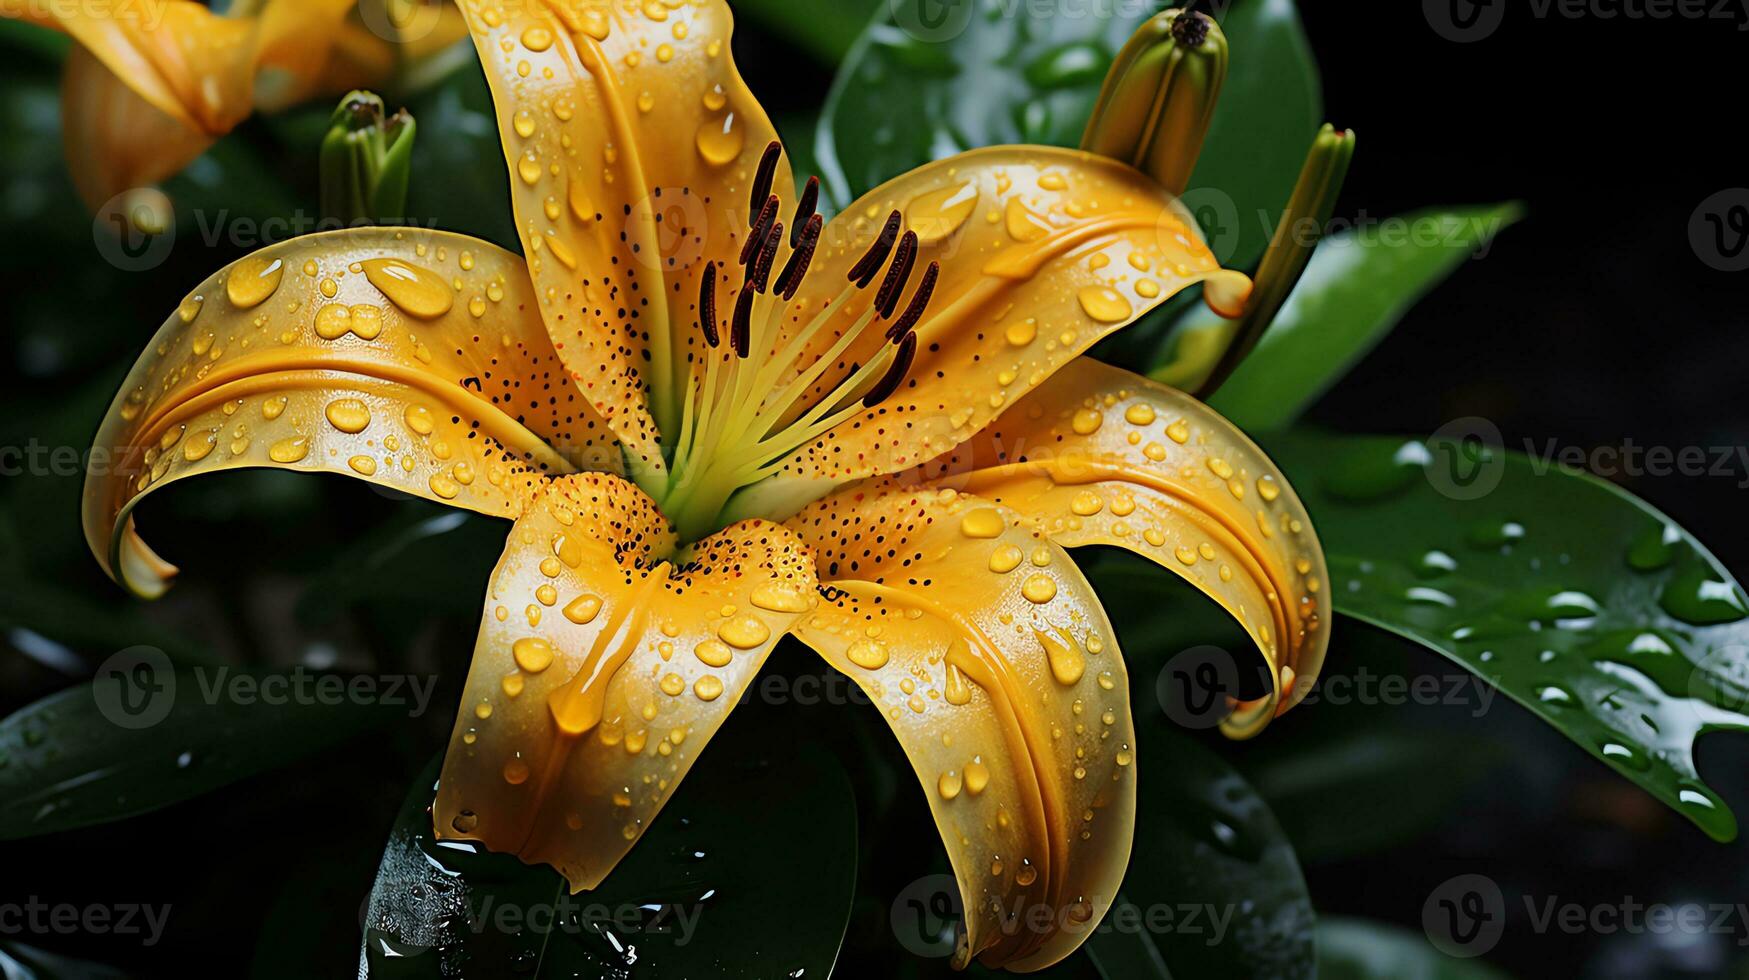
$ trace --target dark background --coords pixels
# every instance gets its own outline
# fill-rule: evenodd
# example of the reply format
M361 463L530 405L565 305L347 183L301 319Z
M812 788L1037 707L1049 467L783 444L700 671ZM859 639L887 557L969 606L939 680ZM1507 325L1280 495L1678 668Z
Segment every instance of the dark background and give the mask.
M1737 21L1539 18L1518 2L1491 38L1455 44L1432 29L1418 0L1363 4L1301 0L1302 13L1323 72L1327 118L1361 136L1338 216L1379 218L1431 205L1523 201L1528 216L1433 294L1311 414L1314 422L1343 431L1427 434L1451 418L1482 415L1499 425L1510 448L1552 440L1560 446L1749 446L1749 401L1741 395L1749 274L1715 272L1695 253L1688 226L1697 206L1716 191L1749 185L1743 153L1742 73L1749 40ZM1245 773L1265 774L1278 760L1268 742L1320 737L1333 728L1444 739L1450 772L1482 769L1415 839L1361 856L1302 852L1319 913L1385 920L1419 934L1422 902L1453 874L1486 873L1508 891L1581 902L1749 902L1749 844L1717 845L1526 713L1504 705L1477 722L1463 705L1295 713L1258 744L1220 748ZM424 730L403 731L120 827L0 846L0 887L69 901L174 900L183 929L137 965L159 974L195 956L218 957L218 975L239 975L264 937L333 947L338 968L356 957L356 910L407 782L446 731L452 705L439 700ZM80 338L104 317L154 324L196 278L231 257L193 247L118 310L90 251L89 224L48 177L57 204L7 228L4 433L56 442L86 438L97 417L73 403L112 392L122 367L107 357L138 342ZM252 529L246 580L213 555L189 562L190 577L153 616L176 627L193 624L218 648L263 641L242 620L295 603L312 568L284 554L341 548L401 506L353 489L343 514L270 478L163 504L154 518L166 537L222 537L252 501L274 505L282 519ZM1533 934L1519 922L1488 960L1518 976L1659 977L1744 976L1748 934L1676 937ZM1726 476L1611 475L1705 540L1740 578L1749 574L1749 547L1738 516L1749 468L1739 459ZM758 28L737 35L740 66L775 117L817 110L833 71ZM10 53L2 84L48 75L47 94L18 109L37 141L4 145L10 210L38 185L12 179L20 168L57 173L52 72ZM464 671L477 606L433 614L402 656L408 670ZM77 543L49 555L46 530L21 527L39 574L101 605L121 602ZM1700 745L1701 771L1739 812L1749 812L1749 739L1727 737ZM1345 662L1378 672L1441 673L1445 662L1346 625ZM53 669L9 654L0 671L7 711L70 682ZM318 633L344 667L368 669L369 627ZM1354 798L1348 819L1366 823L1419 789ZM263 659L296 657L300 642L274 624ZM921 798L893 823L934 842ZM898 882L928 872L927 858L889 852ZM6 488L17 510L67 489ZM131 961L139 951L100 943L73 953ZM312 909L325 913L311 931L284 931ZM293 184L311 185L312 175L285 159ZM64 239L41 231L60 219L74 224ZM300 841L280 854L274 835ZM865 940L891 945L878 925ZM483 582L490 555L471 574Z

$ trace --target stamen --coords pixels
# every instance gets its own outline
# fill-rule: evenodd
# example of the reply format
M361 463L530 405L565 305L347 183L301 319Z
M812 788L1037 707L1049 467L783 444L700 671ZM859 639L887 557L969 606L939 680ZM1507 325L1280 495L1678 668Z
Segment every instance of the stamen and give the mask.
M918 239L914 232L907 231L898 244L897 254L880 289L877 293L874 305L884 320L891 317L912 271L918 248Z
M926 269L922 279L908 307L898 320L894 322L887 332L888 339L895 340L909 333L920 320L930 300L939 276L939 263L932 261Z
M699 324L710 347L714 349L720 345L720 337L716 314L715 289L715 262L707 262L700 284L699 311Z
M820 182L818 177L810 177L807 182L800 197L794 217L790 244L792 248L798 248L806 222L817 213L817 204L820 191Z
M823 228L823 216L814 212L805 225L797 230L792 237L792 241L798 241L778 278L778 289L785 301L791 300L800 287L810 264Z
M767 289L771 271L783 234L783 222L774 222L750 272L750 280L757 292L764 294Z
M771 222L775 220L780 200L773 194L767 198L764 206L753 223L750 231L739 256L739 264L746 266L753 257L768 233Z
M738 357L745 358L749 355L751 344L751 328L750 319L752 303L755 293L753 289L744 286L739 294L733 316L730 336L731 344Z
M897 239L901 220L900 212L895 210L889 216L880 234L865 254L849 272L847 278L858 283L859 288L866 288L886 261Z
M864 407L873 408L883 402L895 392L909 370L915 355L917 343L916 333L906 333L899 345L898 352L887 371L863 399Z
M765 149L758 165L750 196L749 209L751 214L770 193L781 149L780 141L772 140Z

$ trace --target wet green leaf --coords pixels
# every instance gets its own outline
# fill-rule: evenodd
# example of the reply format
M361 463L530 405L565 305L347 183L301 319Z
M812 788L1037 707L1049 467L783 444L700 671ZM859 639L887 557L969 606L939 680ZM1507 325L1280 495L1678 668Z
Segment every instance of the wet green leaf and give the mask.
M17 839L105 823L160 809L314 754L379 725L408 717L412 704L359 703L348 694L346 678L305 673L300 687L297 675L220 668L178 672L148 654L130 661L118 674L100 671L98 681L80 684L32 704L0 722L0 840ZM260 686L270 676L284 688ZM402 687L402 698L413 701L412 691Z
M525 865L513 856L488 853L467 842L433 843L429 812L438 763L418 778L390 838L369 902L363 954L373 978L524 975L532 977L716 977L829 976L842 941L855 890L856 809L849 781L835 758L814 746L772 736L776 733L737 715L724 728L637 845L596 891L573 894L551 867Z
M1503 975L1475 960L1460 960L1444 955L1429 944L1424 937L1393 926L1356 919L1339 918L1320 921L1317 931L1318 955L1318 976L1324 980L1503 980Z
M1301 860L1310 863L1361 857L1412 842L1458 816L1455 808L1465 792L1502 760L1502 753L1480 735L1357 726L1352 732L1287 753L1252 770L1254 783L1282 820ZM1337 647L1347 659L1349 628Z
M1122 894L1136 910L1145 937L1151 939L1172 975L1183 977L1213 976L1283 980L1312 977L1314 911L1293 847L1266 802L1242 776L1153 706L1137 706L1139 797L1135 842ZM1137 927L1119 907L1100 926L1120 934ZM1143 686L1136 699L1153 698ZM1137 677L1152 677L1151 672L1138 668Z
M821 116L816 149L825 189L840 208L875 186L925 163L967 149L1012 142L1078 146L1110 59L1153 10L1146 3L1089 5L1076 16L1058 16L1046 5L1013 4L997 0L897 0L883 4L841 65Z
M1488 445L1499 438L1477 419L1463 433L1451 427L1432 444L1388 438L1355 438L1296 432L1265 441L1308 505L1328 557L1331 581L1327 585L1337 610L1430 647L1485 678L1591 753L1722 841L1735 837L1737 821L1723 800L1700 780L1692 745L1702 731L1749 728L1749 602L1732 576L1699 542L1649 505L1610 484Z
M1303 278L1256 348L1212 398L1210 403L1242 428L1259 432L1288 425L1378 343L1425 294L1455 272L1522 213L1516 204L1421 211L1374 227L1344 231L1321 242ZM1231 327L1229 323L1198 307L1173 333L1178 344L1191 334Z
M1111 59L1140 24L1168 4L1092 4L1067 17L1047 5L1012 4L998 0L897 0L882 7L842 64L821 117L817 150L827 191L841 207L859 195L919 165L968 149L1010 142L1078 146ZM1232 51L1232 67L1187 201L1207 227L1218 256L1231 265L1246 266L1260 255L1297 176L1308 143L1322 119L1317 73L1293 3L1282 0L1237 0L1220 18Z
M8 980L124 980L128 975L122 971L106 965L83 960L78 960L25 945L11 942L0 942L0 976Z
M388 523L370 530L334 558L322 572L313 577L298 601L298 615L309 624L327 623L349 608L378 608L391 611L393 620L405 621L409 610L433 614L463 610L471 620L485 591L495 554L502 551L511 524L411 499Z
M827 65L837 64L850 49L867 24L869 16L879 7L885 7L884 0L831 0L798 8L792 0L739 0L733 6L737 17L798 45L820 62Z
M1236 0L1218 17L1230 47L1231 67L1205 146L1184 199L1201 222L1216 256L1228 267L1248 268L1262 255L1293 189L1311 140L1324 120L1319 73L1294 3L1282 0Z

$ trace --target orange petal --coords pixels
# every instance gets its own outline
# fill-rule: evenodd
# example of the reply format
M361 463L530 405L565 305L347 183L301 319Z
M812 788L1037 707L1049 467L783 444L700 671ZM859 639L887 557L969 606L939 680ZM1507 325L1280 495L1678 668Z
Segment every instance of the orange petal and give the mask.
M259 16L261 23L254 92L257 110L275 112L311 98L339 95L356 88L372 88L469 36L457 6L445 0L269 0Z
M1276 689L1268 698L1243 706L1224 726L1230 736L1251 736L1309 691L1325 657L1331 614L1325 559L1307 512L1280 470L1235 426L1189 395L1085 357L1069 365L971 441L906 477L952 487L994 499L1035 521L1040 529L1063 546L1114 545L1153 559L1220 603L1243 625L1267 659Z
M515 526L493 577L460 715L448 750L433 816L439 837L473 839L532 863L550 863L568 878L574 891L596 887L644 832L792 623L818 600L812 562L792 532L768 522L743 521L697 543L672 563L660 559L676 545L669 524L642 491L611 475L580 475L553 480Z
M150 187L175 174L211 147L216 137L147 101L86 49L76 47L67 55L62 92L64 148L74 185L86 207L97 214L118 195L131 190Z
M1098 599L1065 553L1008 509L951 491L876 488L845 491L809 507L787 523L815 549L825 595L830 599L799 625L796 634L867 691L903 745L923 786L958 879L966 921L954 965L962 967L972 959L1021 971L1040 969L1068 956L1091 932L1110 905L1128 864L1134 819L1136 767L1126 668ZM1025 925L1048 918L1045 929Z
M916 269L940 261L940 280L919 324L916 364L894 396L793 455L780 479L836 483L921 463L962 442L1092 344L1126 325L1189 285L1204 282L1211 305L1231 313L1241 308L1251 286L1244 275L1221 270L1178 201L1141 174L1115 162L1077 151L1034 146L1004 146L971 151L923 167L870 192L834 220L823 237L820 259L791 310L791 322L805 323L837 303L836 323L821 343L835 339L874 301L874 288L842 297L848 269L863 255L888 215L896 210L921 243ZM877 328L842 358L846 364L864 363L885 339ZM840 373L822 380L822 389L836 384Z
M159 3L57 4L54 8L62 28L145 100L168 115L213 137L227 132L250 113L257 26L252 18L226 18L191 0L168 0Z
M692 354L703 349L697 314L698 280L708 260L723 268L739 253L756 165L776 131L737 74L730 52L731 16L722 0L593 3L576 0L474 0L462 5L493 89L511 181L516 218L553 342L600 412L636 456L634 470L663 471L657 426L674 439ZM772 187L786 200L792 198L790 170L782 164Z
M174 568L159 560L134 532L131 511L146 492L191 475L225 468L274 466L346 474L419 496L493 515L517 517L540 475L619 465L611 436L568 382L537 317L521 259L484 242L446 233L373 228L319 234L271 246L212 275L171 315L126 379L99 431L85 491L84 522L89 544L111 575L144 596L162 593Z

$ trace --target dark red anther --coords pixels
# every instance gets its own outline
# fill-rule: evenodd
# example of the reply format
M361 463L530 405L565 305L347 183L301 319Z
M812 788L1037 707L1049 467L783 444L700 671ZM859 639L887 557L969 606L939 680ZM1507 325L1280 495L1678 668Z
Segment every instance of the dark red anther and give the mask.
M901 217L899 212L895 210L889 216L882 230L866 253L849 272L847 278L858 283L859 288L866 288L884 264L898 239Z
M916 353L917 338L915 333L907 333L899 345L898 350L893 361L878 383L864 396L863 403L866 407L873 408L883 402L895 392L909 370Z
M822 215L814 213L800 231L799 240L778 278L778 289L785 301L792 299L798 290L807 272L818 243L824 220Z
M930 262L911 301L904 313L892 325L887 332L888 339L895 341L909 333L920 320L929 302L939 277L939 262Z
M732 347L738 357L746 358L750 351L750 324L751 310L754 292L744 285L738 297L732 320L730 339Z
M768 144L758 165L750 197L749 208L750 214L764 202L770 193L776 168L781 151L781 144L775 140Z
M757 256L750 272L750 279L759 293L764 294L767 289L773 264L782 238L784 228L782 222L775 222L771 227L763 247Z
M790 245L792 249L798 247L808 219L816 214L820 188L819 177L810 177L801 193L793 220Z
M700 281L699 312L699 324L710 347L715 349L720 343L720 336L716 316L715 289L715 261L707 263Z
M914 232L907 231L899 242L896 256L877 294L874 305L883 319L891 317L912 272L918 249L918 239Z
M738 261L743 266L747 265L763 242L772 222L776 219L779 202L777 196L773 195L767 198L764 206L758 214L744 243Z

